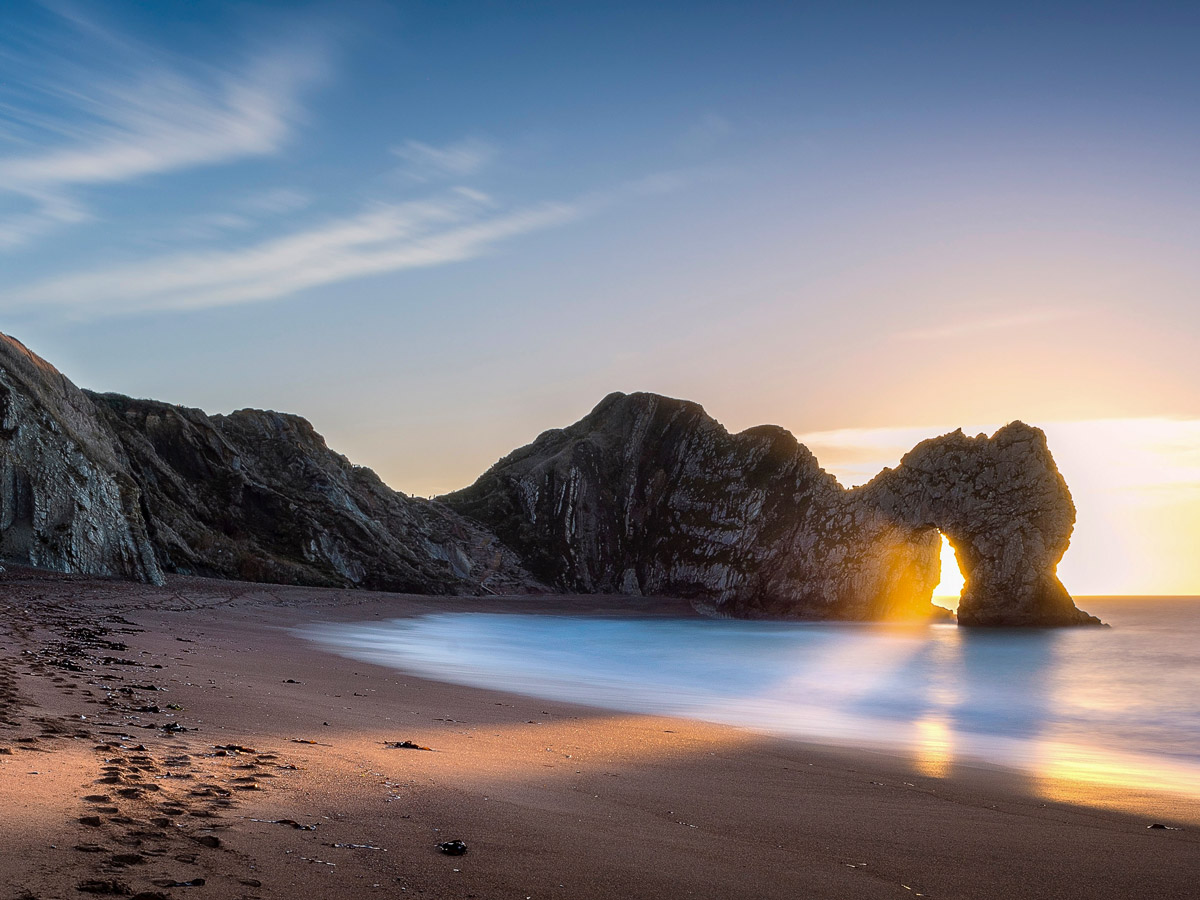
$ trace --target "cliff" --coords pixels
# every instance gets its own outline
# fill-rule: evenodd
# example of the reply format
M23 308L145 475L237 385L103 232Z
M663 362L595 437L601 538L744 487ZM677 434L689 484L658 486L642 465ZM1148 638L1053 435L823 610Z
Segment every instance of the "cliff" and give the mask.
M162 403L80 391L59 372L11 338L0 336L0 549L2 557L69 572L112 575L160 583L165 571L258 581L427 593L519 592L542 587L487 529L438 503L408 497L389 489L371 470L355 466L329 448L308 422L298 417L249 409L222 417Z
M69 572L111 575L158 583L170 572L259 581L428 593L511 593L546 590L682 596L732 616L767 618L881 620L927 618L939 612L929 601L939 577L940 531L954 544L966 579L958 620L967 625L1063 625L1098 621L1077 609L1054 573L1074 528L1075 508L1040 431L1017 421L988 437L955 433L924 442L867 485L847 491L786 430L769 425L731 435L697 404L648 394L610 394L580 423L550 431L500 461L470 487L434 501L409 498L333 451L305 419L270 411L243 410L224 417L153 401L84 392L18 342L0 334L0 557Z
M141 514L140 492L122 458L121 449L101 423L89 398L53 367L16 340L0 335L0 556L58 570L120 576L159 584L164 579Z
M967 580L959 622L974 625L1061 625L1098 621L1077 609L1054 573L1073 529L1075 509L1039 429L1015 422L991 437L967 438L959 432L919 444L900 464L859 489L844 490L787 431L768 425L731 435L696 404L648 394L612 394L576 425L547 432L497 463L472 486L441 498L448 506L489 526L540 578L562 590L677 595L710 602L716 610L736 616L859 620L924 618L935 614L929 599L940 577L940 530L955 547Z

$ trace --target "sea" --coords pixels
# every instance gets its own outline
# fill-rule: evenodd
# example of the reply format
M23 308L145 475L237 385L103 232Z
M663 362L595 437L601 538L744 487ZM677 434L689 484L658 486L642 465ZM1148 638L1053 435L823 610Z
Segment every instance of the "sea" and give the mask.
M1200 796L1200 598L1081 598L1078 603L1110 626L1055 629L967 629L948 624L787 623L724 619L448 612L398 619L307 626L299 633L343 655L436 680L633 713L680 716L743 727L804 741L887 750L905 754L925 775L946 776L958 765L974 762L999 765L1048 778Z

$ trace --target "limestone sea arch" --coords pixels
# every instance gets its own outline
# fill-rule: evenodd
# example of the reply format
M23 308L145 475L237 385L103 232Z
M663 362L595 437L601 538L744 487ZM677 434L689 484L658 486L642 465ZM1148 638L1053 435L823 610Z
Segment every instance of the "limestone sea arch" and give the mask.
M939 578L940 530L954 543L966 578L959 623L973 625L1060 625L1098 622L1077 608L1057 578L1056 567L1069 543L1076 511L1041 430L1016 421L989 436L967 437L960 431L924 442L865 486L848 490L821 468L813 454L782 427L764 425L731 435L697 404L646 393L614 393L573 426L549 431L498 462L472 486L441 498L450 507L487 525L543 580L561 590L684 596L711 603L715 610L739 617L866 620L922 618L937 614L930 601Z
M865 486L846 490L786 429L765 425L732 435L697 404L647 393L611 394L577 424L549 431L502 459L469 487L430 502L394 491L370 471L334 452L304 418L269 411L243 410L224 416L158 402L84 391L15 340L0 334L0 558L81 574L108 575L158 583L173 573L258 581L428 593L521 593L546 590L682 596L721 613L750 618L878 620L928 618L939 569L940 531L953 542L967 580L958 621L971 625L1063 625L1097 621L1077 609L1055 574L1075 522L1075 507L1040 430L1016 421L989 437L954 433L924 442Z

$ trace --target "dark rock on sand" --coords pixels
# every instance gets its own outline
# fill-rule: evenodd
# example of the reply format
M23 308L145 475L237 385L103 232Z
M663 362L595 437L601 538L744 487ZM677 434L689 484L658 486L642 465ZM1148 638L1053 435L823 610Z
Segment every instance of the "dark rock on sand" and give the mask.
M79 892L112 896L129 896L133 893L129 886L122 882L112 879L91 879L80 882L76 888Z
M845 490L787 430L766 425L731 435L697 404L648 394L612 394L576 425L549 431L497 463L472 486L441 498L448 506L491 527L539 578L564 591L684 596L708 603L718 612L741 617L862 620L930 617L939 613L929 601L940 576L940 529L955 545L967 581L960 622L975 625L1062 625L1099 621L1076 609L1054 573L1074 527L1074 506L1039 429L1016 422L988 437L969 438L959 432L919 444L900 464L859 489Z

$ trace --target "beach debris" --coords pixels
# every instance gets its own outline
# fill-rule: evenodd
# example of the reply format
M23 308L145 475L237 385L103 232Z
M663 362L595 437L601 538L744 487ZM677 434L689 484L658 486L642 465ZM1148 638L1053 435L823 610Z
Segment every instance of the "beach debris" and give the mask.
M1148 829L1157 830L1182 830L1181 828L1158 823L1154 823L1147 826Z
M291 742L300 744L322 746L329 746L313 740L307 739L291 739Z
M303 684L303 682L298 681L294 679L288 678L290 679L286 679L281 683L290 684Z
M436 844L436 848L444 854L454 856L460 856L466 853L468 848L466 843L460 839L456 839Z
M318 824L314 823L309 825L302 824L294 820L289 819L271 820L267 820L252 818L251 821L267 824L274 824L287 826L297 830L312 831L317 830Z
M390 749L406 749L426 751L432 751L432 748L420 745L410 740L403 740L399 741L384 741L383 744Z
M147 862L147 858L139 853L123 853L114 855L109 859L112 865L120 866L139 865Z
M153 882L160 887L197 887L204 886L206 882L203 877L198 877L187 881L183 881L164 879Z
M176 722L169 722L159 726L164 732L172 734L185 732L190 729L180 725Z
M372 844L337 843L333 843L328 845L336 848L349 849L360 849L387 852L386 849Z
M130 896L132 892L128 885L114 879L91 879L80 882L76 888L79 892L115 896Z

